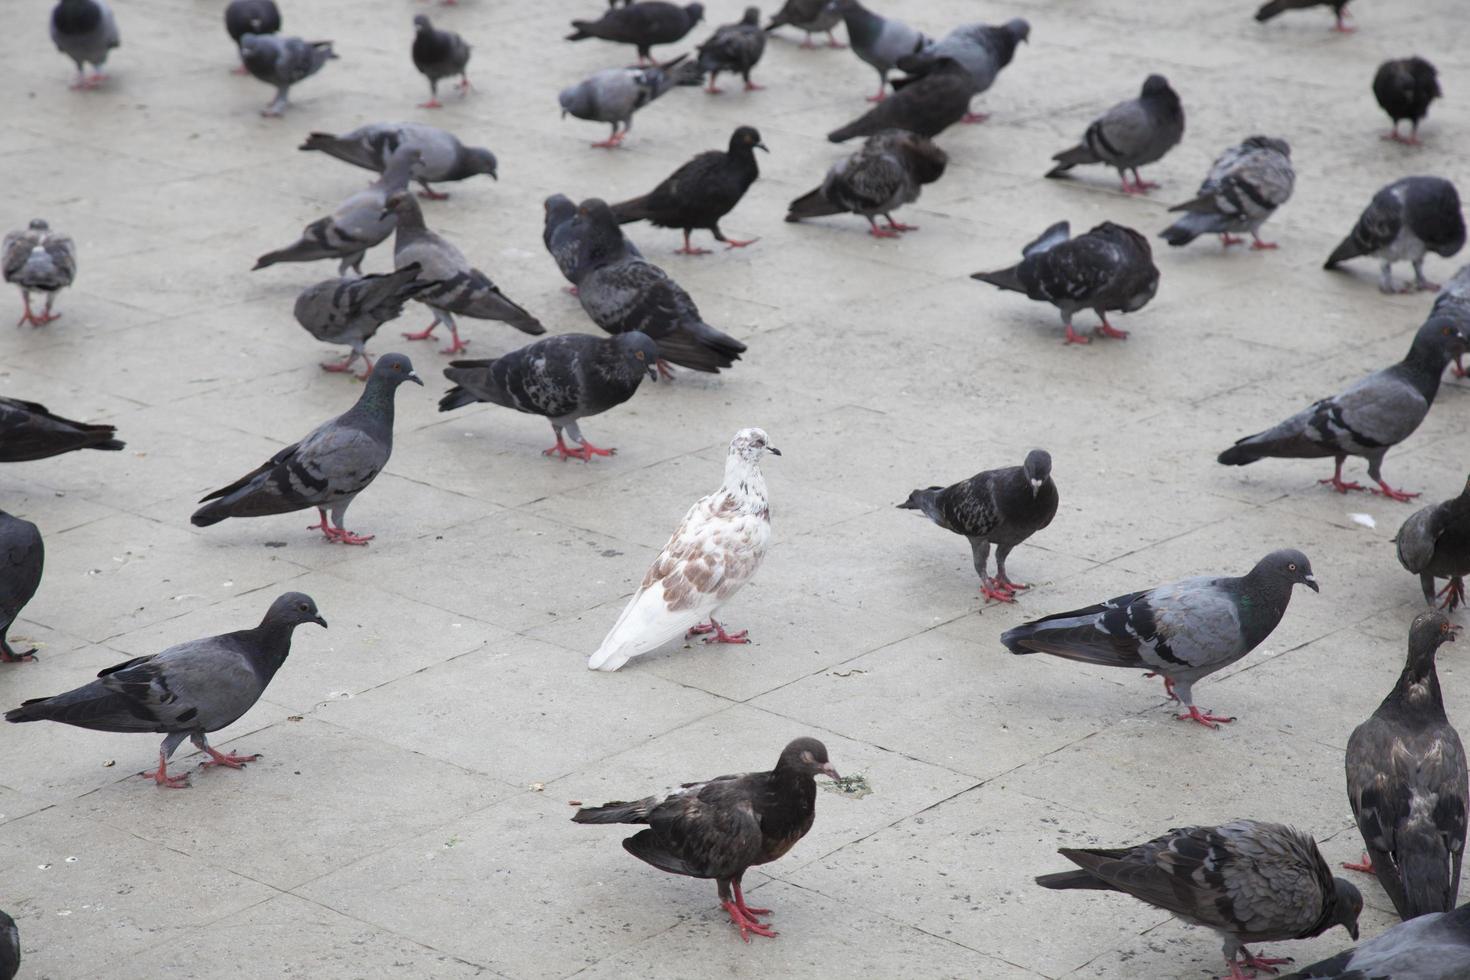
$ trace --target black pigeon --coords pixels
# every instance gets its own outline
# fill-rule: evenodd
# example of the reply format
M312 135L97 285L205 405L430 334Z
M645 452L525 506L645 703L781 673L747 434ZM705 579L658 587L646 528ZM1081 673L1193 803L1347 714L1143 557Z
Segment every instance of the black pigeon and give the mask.
M1405 569L1419 575L1426 603L1433 606L1437 595L1434 588L1436 577L1446 577L1450 581L1438 595L1444 597L1443 608L1451 612L1466 601L1463 576L1470 573L1470 478L1459 497L1420 509L1402 525L1396 537L1397 556Z
M1435 67L1423 58L1416 57L1388 60L1381 65L1375 75L1372 87L1377 101L1393 122L1393 130L1382 138L1412 145L1420 144L1417 133L1419 124L1427 114L1431 102L1442 95ZM1399 122L1406 119L1411 122L1411 133L1406 137L1399 135Z
M1177 828L1146 843L1124 848L1061 848L1058 852L1083 869L1039 876L1036 884L1056 890L1084 889L1121 892L1170 913L1185 922L1212 929L1220 936L1232 979L1253 976L1258 969L1273 974L1277 965L1291 960L1253 955L1245 944L1312 938L1340 925L1356 940L1363 899L1355 885L1334 876L1312 837L1280 824L1241 819L1220 825Z
M426 15L418 15L414 17L415 35L411 50L414 65L428 80L431 87L431 98L418 108L443 108L437 97L437 84L439 80L459 75L459 89L466 94L472 87L467 77L466 66L471 54L471 46L457 33L435 29Z
M1185 117L1180 99L1163 76L1155 74L1147 78L1138 97L1115 105L1089 125L1079 145L1054 155L1057 164L1044 176L1051 178L1061 177L1076 166L1099 163L1114 167L1118 171L1125 194L1144 193L1159 185L1143 181L1138 172L1139 167L1159 160L1182 139L1185 127ZM1133 171L1133 183L1127 179L1127 170Z
M766 38L759 25L760 11L758 7L747 7L740 22L721 26L697 50L697 62L699 69L709 75L706 91L710 94L720 94L716 81L721 71L739 73L743 79L745 91L756 91L765 87L751 81L750 73L763 55Z
M828 47L836 49L846 48L845 44L838 42L832 32L838 22L843 19L843 15L830 0L786 0L781 9L773 16L764 30L770 32L788 24L805 32L805 36L799 47L810 49L815 47L811 38L812 33L825 32L828 36Z
M649 828L623 840L624 849L641 860L670 873L716 880L721 904L747 943L751 933L772 938L777 933L756 918L771 911L746 906L741 887L743 874L752 866L769 863L786 854L809 830L814 822L817 773L839 780L823 743L813 738L797 738L784 748L773 771L720 776L708 781L684 784L673 794L579 809L572 819L579 823L647 824Z
M931 139L962 119L968 112L969 103L974 91L970 73L958 62L951 58L939 58L924 75L894 80L895 95L885 100L854 121L829 133L827 138L835 144L860 136L865 137L889 129L906 130Z
M1424 279L1422 262L1429 251L1448 258L1461 250L1467 238L1458 191L1450 181L1432 176L1403 177L1379 190L1363 212L1354 228L1327 259L1324 268L1332 271L1342 262L1359 256L1370 256L1379 259L1381 267L1380 289L1385 293L1437 290L1439 285ZM1392 263L1408 260L1414 269L1415 282L1399 290L1391 276Z
M1364 377L1341 393L1319 401L1268 430L1241 439L1217 458L1222 465L1243 466L1265 458L1335 458L1334 477L1319 481L1342 493L1365 489L1361 484L1343 482L1341 468L1349 454L1368 459L1368 474L1379 486L1372 491L1403 502L1419 495L1392 489L1381 477L1381 464L1388 449L1408 438L1425 418L1439 390L1441 376L1449 362L1470 343L1462 329L1433 315L1417 333L1403 361Z
M13 919L4 912L0 910L0 980L13 980L18 971L21 960L21 953L18 929Z
M1344 867L1375 874L1402 919L1451 910L1457 900L1470 796L1466 756L1460 738L1446 716L1435 661L1437 648L1454 639L1456 629L1442 613L1431 611L1417 616L1410 628L1407 660L1397 683L1370 718L1353 731L1346 750L1347 795L1367 851L1363 863Z
M1332 7L1336 20L1334 30L1343 33L1351 33L1356 29L1345 24L1344 9L1350 0L1269 0L1255 13L1255 19L1259 22L1265 22L1289 10L1304 9L1317 6Z
M433 283L418 279L421 266L414 262L392 273L355 278L347 277L324 280L308 287L299 294L294 306L294 314L299 324L317 339L326 343L347 345L352 349L345 360L321 363L321 369L330 372L348 372L359 357L366 362L359 380L367 381L374 364L364 346L377 332L381 325L400 316L406 303L420 294L433 288Z
M996 286L1000 289L1025 293L1030 299L1051 303L1059 309L1066 331L1064 344L1089 343L1091 338L1076 334L1071 321L1077 311L1092 308L1102 320L1097 330L1100 335L1124 340L1128 331L1114 329L1106 319L1106 311L1134 312L1144 307L1157 293L1160 272L1152 261L1151 247L1143 236L1133 229L1107 221L1074 239L1068 222L1062 221L1048 228L1038 239L1023 248L1023 260L1015 266L993 272L977 272L970 277Z
M1189 710L1177 719L1189 719L1211 728L1235 719L1201 712L1192 701L1192 684L1244 657L1266 639L1282 620L1296 584L1305 584L1315 592L1320 590L1308 559L1302 552L1285 548L1264 556L1247 575L1239 577L1198 577L1118 597L1085 608L1054 614L1005 631L1000 640L1012 653L1020 655L1041 652L1085 663L1149 671L1146 676L1163 675L1166 693Z
M44 545L38 528L32 523L0 510L0 663L11 663L34 659L35 649L19 653L10 646L7 634L20 612L35 594L41 580L44 563Z
M1470 975L1470 903L1451 912L1431 914L1398 924L1373 939L1286 976L1279 980L1463 980Z
M14 462L41 459L81 449L93 449L115 451L123 449L126 444L114 437L115 427L110 425L81 423L53 414L40 404L0 396L0 462Z
M610 9L597 21L575 20L571 22L574 31L565 38L574 41L592 38L633 45L637 48L640 65L652 61L651 46L677 42L687 35L703 18L704 8L703 3L692 3L682 6L660 0L643 0L619 9Z
M542 455L589 460L595 455L614 455L616 449L595 447L579 432L578 419L602 413L632 398L645 375L656 378L657 345L645 334L635 331L604 338L581 334L566 334L550 337L495 359L453 361L443 374L457 385L445 394L438 405L441 412L482 401L549 418L557 443ZM564 428L579 446L567 447L563 437Z
M238 47L243 36L247 34L269 35L278 33L282 27L281 14L274 0L232 0L225 9L224 20L228 34ZM243 62L233 70L238 74L249 73Z
M914 490L900 509L920 510L936 525L967 537L972 548L974 567L982 582L982 596L1002 602L1015 602L1015 593L1030 586L1009 581L1004 562L1012 549L1051 523L1058 506L1058 491L1051 477L1051 456L1038 448L1027 455L1022 466L988 470L950 486ZM997 544L996 577L990 578L987 569L991 543Z
M188 775L168 776L167 760L186 738L211 757L202 764L238 769L260 757L221 753L209 745L206 735L232 725L256 703L289 654L294 627L309 622L327 626L309 595L288 591L274 601L256 628L190 641L104 669L93 682L60 695L28 700L5 714L5 721L19 723L49 720L95 731L127 733L168 733L161 746L157 771L139 774L153 779L160 788L182 788L188 785Z
M935 182L943 175L948 163L948 155L928 138L902 130L886 130L868 138L861 149L831 167L820 186L791 202L785 221L794 222L807 218L844 213L856 213L869 219L871 236L881 238L898 237L902 232L918 230L918 226L895 222L890 214L894 209L918 199L922 185ZM880 228L874 218L881 214L888 222L888 228Z
M582 268L579 262L579 255L583 249L583 226L576 223L578 205L563 194L557 193L547 197L544 202L544 214L543 243L564 277L573 285L566 290L575 295L577 291L575 285L581 277ZM633 257L641 259L643 255L632 242L624 236L624 242L627 253Z
M735 240L726 238L717 223L736 206L760 174L754 151L758 149L769 152L757 130L748 126L740 126L731 135L727 151L712 150L699 154L680 167L648 194L612 205L612 211L620 224L645 220L658 227L682 229L685 245L676 251L680 254L695 255L708 254L709 250L691 247L689 239L692 229L705 229L729 248L746 247L759 239Z

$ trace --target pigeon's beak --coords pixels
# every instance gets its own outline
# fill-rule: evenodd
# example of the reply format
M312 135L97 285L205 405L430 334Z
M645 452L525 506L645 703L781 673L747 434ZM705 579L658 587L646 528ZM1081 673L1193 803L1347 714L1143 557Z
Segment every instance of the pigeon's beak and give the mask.
M1031 479L1028 481L1032 489L1033 496L1036 496L1042 486L1044 481L1040 479Z
M390 208L386 208L381 212L378 220L383 221L387 220L395 214L394 210Z
M646 368L648 376L652 381L657 382L658 380L658 373L655 364L649 364Z
M1314 575L1308 574L1303 577L1303 582L1315 592L1320 593L1320 589L1317 581Z
M328 627L327 622L322 616L318 615L313 617L312 621L324 628Z
M776 456L783 456L782 452L774 446L766 446L767 452L768 452Z
M415 373L410 373L405 380L413 382L421 386L425 384Z
M829 763L824 763L818 768L820 772L835 781L840 780L840 776L834 766Z
M754 144L754 148L759 149L768 153L770 152L768 147L762 142L758 142Z
M1359 930L1356 922L1348 924L1345 927L1349 933L1351 938L1356 942L1359 937Z

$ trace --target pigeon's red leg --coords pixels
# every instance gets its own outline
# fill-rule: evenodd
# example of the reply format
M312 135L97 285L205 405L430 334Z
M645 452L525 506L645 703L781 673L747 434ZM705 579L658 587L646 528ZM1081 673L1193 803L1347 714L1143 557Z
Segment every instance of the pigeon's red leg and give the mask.
M543 451L543 456L558 456L564 461L569 458L576 458L586 460L590 459L591 453L583 451L582 447L569 447L565 443L561 432L557 432L557 444Z
M1252 250L1273 250L1278 248L1278 244L1274 242L1267 242L1261 239L1256 232L1252 232L1253 241L1251 247Z
M1166 692L1169 698L1176 701L1180 700L1174 689L1174 685L1171 679L1166 676L1154 671L1150 671L1143 674L1144 678L1149 679L1156 677L1162 677Z
M731 923L738 928L743 941L749 943L751 933L773 939L777 934L767 926L743 915L739 907L732 901L726 901L721 903L725 911L729 914Z
M900 233L896 230L886 230L881 228L872 216L867 216L870 223L870 236L877 238L898 238Z
M1318 480L1319 484L1330 484L1335 491L1345 494L1351 491L1359 491L1365 489L1362 485L1355 482L1347 483L1342 480L1341 469L1345 458L1337 458L1334 476L1329 479Z
M248 69L242 64L240 64L231 69L231 73L237 75L244 75L248 74Z
M467 75L463 75L457 85L462 94L466 94L471 91L475 90L474 86L467 77Z
M1071 323L1069 321L1066 325L1066 332L1064 345L1077 344L1086 344L1090 343L1090 338L1076 333Z
M811 32L806 32L804 39L800 44L799 47L803 49L810 50L815 49L816 46L813 42Z
M158 769L154 771L145 771L137 774L142 777L153 779L159 788L176 789L189 788L189 777L187 773L171 777L167 773L167 760L160 752Z
M743 630L737 633L727 633L723 626L711 617L710 624L716 635L712 637L706 637L702 642L717 644L747 644L751 642L748 636L748 630Z
M746 240L725 239L725 244L727 249L742 248L749 246L759 241L759 237Z
M1408 502L1420 496L1420 493L1410 493L1403 491L1394 489L1383 481L1379 480L1379 488L1369 488L1372 493L1376 495L1380 495L1399 502Z
M1459 576L1453 576L1443 590L1437 593L1437 597L1443 597L1444 601L1440 606L1448 612L1453 612L1457 606L1465 603L1465 595L1463 578Z
M1132 168L1134 180L1134 187L1138 193L1146 193L1152 189L1156 189L1161 186L1157 183L1143 180L1136 167Z
M308 526L307 530L320 530L329 541L334 537L334 530L329 523L326 511L322 508L318 508L320 519L320 523L315 525Z
M374 539L375 535L356 535L342 527L335 527L330 530L329 539L334 542L350 545L365 545Z
M682 248L675 250L675 254L680 254L693 256L697 256L710 254L710 250L705 249L692 246L690 242L690 230L684 230L684 244Z
M580 444L580 448L582 452L582 458L589 460L593 455L608 456L616 454L616 448L605 448L597 447L583 439Z
M441 348L440 354L451 355L465 351L468 346L468 342L461 339L458 333L456 324L450 323L451 335L451 345L445 348Z
M260 757L259 753L246 756L237 755L233 752L226 754L206 745L203 750L211 757L201 763L201 767L208 768L216 766L221 766L233 769L243 769L246 763L257 761Z
M703 635L715 631L712 625L704 623L699 623L689 629L686 633L686 637Z
M1247 969L1262 970L1272 974L1279 973L1275 966L1295 962L1291 957L1275 958L1253 954L1248 950L1242 947L1241 954L1243 964Z
M718 71L714 71L710 73L710 78L704 90L708 94L722 94L723 90L716 85L716 80L718 75Z
M772 909L762 908L753 908L748 906L745 902L739 881L732 881L734 892L735 901L740 911L748 918L753 920L756 916L769 915L772 913Z
M675 376L668 362L661 358L658 358L655 365L660 378L663 380L670 381L674 380Z
M417 341L431 339L438 324L437 319L422 331L416 333L412 332L405 332L401 335L406 339Z
M991 115L987 113L966 112L961 118L961 122L967 124L977 124L986 122Z
M331 373L345 373L350 371L352 365L358 357L355 353L340 361L321 362L319 366L324 371Z
M1368 874L1374 874L1375 870L1370 856L1365 852L1360 862L1342 862L1341 867L1347 870Z
M417 195L427 200L439 201L446 200L451 196L447 193L442 193L434 190L425 183Z
M837 41L833 32L829 30L827 33L828 35L828 42L827 47L835 49L847 49L847 44Z
M982 577L981 596L998 602L1015 603L1015 594L1004 585L991 577Z
M1176 715L1177 720L1192 720L1201 725L1214 729L1218 729L1218 723L1229 723L1235 721L1235 717L1216 716L1202 711L1193 705L1189 705L1186 713Z
M880 86L876 94L867 98L867 102L880 103L884 101L886 97L886 80L880 80Z
M1013 582L1003 574L998 574L995 579L997 585L1013 593L1031 588L1031 584L1017 583Z
M1126 339L1129 335L1127 331L1115 329L1107 321L1105 314L1100 313L1101 325L1095 331L1102 336L1114 339Z
M747 79L744 84L744 91L748 92L765 90L766 86L754 82Z
M1462 361L1462 355L1457 354L1452 366L1453 376L1457 378L1463 378L1467 376L1467 372L1463 366Z
M30 305L28 293L23 292L24 311L22 317L17 322L16 326L19 327L28 323L35 324L35 318Z
M1222 247L1228 247L1244 243L1244 238L1233 236L1228 233L1224 233L1220 235Z
M1393 131L1381 135L1380 139L1385 141L1408 142L1404 137L1400 135L1397 122L1395 121Z
M888 223L889 230L902 233L903 232L920 230L919 226L915 225L910 225L894 221L890 214L884 213L885 219Z
M432 98L424 103L418 104L417 108L426 109L442 109L444 105L435 98Z
M1339 33L1354 33L1357 29L1345 23L1343 11L1339 9L1336 15L1337 18L1333 30Z

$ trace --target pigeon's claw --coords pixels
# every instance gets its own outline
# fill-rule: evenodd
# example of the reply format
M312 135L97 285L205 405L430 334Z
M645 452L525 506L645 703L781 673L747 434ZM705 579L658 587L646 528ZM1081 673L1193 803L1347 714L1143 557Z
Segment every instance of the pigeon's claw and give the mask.
M1375 870L1370 856L1365 852L1360 862L1344 862L1340 865L1343 869L1367 874L1374 874Z
M1176 720L1191 720L1206 727L1213 729L1218 729L1220 723L1231 723L1237 719L1233 716L1216 716L1200 710L1196 705L1189 705L1187 712L1176 715Z
M261 756L257 754L242 756L231 753L222 753L211 747L206 747L205 751L211 757L200 764L204 769L219 766L234 769L243 769L247 763L257 761Z

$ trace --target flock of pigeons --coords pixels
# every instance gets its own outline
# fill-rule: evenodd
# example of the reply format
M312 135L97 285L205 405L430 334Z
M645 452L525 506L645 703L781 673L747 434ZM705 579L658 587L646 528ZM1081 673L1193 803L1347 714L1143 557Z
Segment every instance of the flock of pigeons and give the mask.
M396 388L421 381L406 355L369 356L364 345L412 301L428 307L434 322L408 339L425 340L442 324L453 355L466 349L455 316L501 321L534 336L546 328L429 225L414 193L441 200L431 185L498 173L495 155L424 123L380 123L339 135L312 132L301 147L377 173L379 177L255 266L337 259L339 275L304 288L293 312L312 337L350 349L328 372L364 364L362 393L348 410L200 502L195 526L316 508L326 541L359 546L373 539L343 526L347 509L390 459ZM1027 21L964 25L939 40L851 0L788 0L763 28L755 6L687 54L659 63L652 48L682 41L704 18L701 3L612 2L599 18L573 21L568 40L598 39L635 47L639 65L602 70L559 93L562 113L613 127L602 148L625 146L634 114L677 85L716 85L719 73L738 74L749 91L770 31L787 26L829 37L842 25L855 54L879 74L874 108L828 135L864 143L789 207L789 223L845 212L863 216L878 239L914 231L891 214L944 174L949 157L932 140L952 124L983 121L971 108L1031 34ZM647 194L624 202L546 198L544 244L590 319L609 335L553 335L495 359L451 361L442 412L484 401L549 419L557 442L545 454L585 460L614 453L585 438L578 422L630 400L646 378L673 378L671 366L712 373L732 367L746 346L703 320L691 295L628 240L621 225L642 221L683 233L683 254L705 254L690 239L699 230L731 249L754 243L727 238L719 224L759 177L760 132L741 125L723 150L698 154ZM1457 631L1444 613L1430 609L1412 622L1402 677L1347 746L1348 796L1368 853L1359 870L1374 873L1405 923L1296 977L1470 977L1470 906L1455 911L1470 797L1464 749L1445 715L1434 655ZM1177 829L1135 847L1060 850L1078 868L1036 878L1044 888L1121 891L1219 933L1232 979L1286 963L1248 950L1247 944L1310 937L1342 925L1356 941L1362 894L1333 874L1311 838L1280 824L1248 819ZM1249 654L1282 622L1296 584L1319 590L1308 556L1288 548L1267 554L1243 577L1196 577L1042 617L1004 632L1000 641L1016 655L1042 654L1157 674L1187 720L1212 728L1235 719L1196 706L1194 683ZM326 623L309 595L280 595L254 628L192 641L103 670L94 681L57 696L31 699L4 715L10 723L50 720L101 731L165 733L153 779L160 788L186 787L189 775L168 773L169 756L188 738L213 765L239 769L256 757L218 752L206 739L250 710L287 658L296 626ZM716 880L721 903L742 937L776 935L741 893L745 870L781 857L813 826L816 775L839 778L821 742L799 737L783 749L773 770L689 783L672 794L579 809L575 822L646 824L623 847L662 871ZM608 672L684 636L722 644L750 642L715 617L759 568L772 537L762 458L780 454L762 429L744 428L731 441L720 488L693 504L587 665ZM1443 375L1470 347L1470 266L1445 286L1403 360L1223 451L1219 463L1242 466L1266 458L1334 458L1333 490L1364 490L1342 478L1347 456L1364 457L1376 493L1407 502L1380 474L1385 452L1411 435L1429 412ZM1090 342L1072 323L1078 311L1095 311L1101 337L1126 338L1106 317L1143 308L1161 284L1147 236L1108 220L1079 236L1060 221L1024 247L1018 264L973 278L1057 307L1068 344ZM986 471L953 486L916 489L902 506L969 540L983 597L1012 603L1025 588L1005 571L1010 550L1049 525L1059 507L1050 454L1037 448L1017 466ZM1379 190L1325 267L1367 255L1382 263L1382 289L1438 289L1422 273L1426 254L1455 255L1467 237L1455 186L1440 177L1410 176ZM1180 247L1205 234L1270 250L1258 231L1294 190L1290 145L1281 138L1253 135L1225 151L1161 238ZM1127 194L1153 189L1139 174L1184 138L1184 105L1165 77L1149 75L1138 95L1095 118L1077 145L1055 154L1051 179L1097 163L1116 169ZM335 59L331 42L279 37L283 19L273 0L232 0L224 18L245 70L277 91L265 114L282 114L290 89ZM1400 563L1420 578L1426 603L1457 607L1470 569L1470 481L1461 496L1414 512L1396 536ZM78 272L75 244L39 218L4 239L3 276L22 290L25 323L40 329L58 318L52 303ZM0 397L0 461L32 460L80 449L120 450L113 427L72 421L33 403ZM44 547L36 525L0 511L0 663L28 660L5 636L41 581ZM102 67L121 35L105 0L60 0L52 15L52 39L78 65L77 89L103 86ZM1412 143L1439 85L1432 65L1411 57L1382 65L1371 87L1395 125L1389 139ZM466 91L471 45L418 15L411 54L438 108L438 82L457 76ZM16 974L20 947L14 923L0 912L0 980ZM1310 6L1331 7L1343 31L1346 0L1271 0L1256 19ZM361 275L365 252L392 236L395 272ZM1389 273L1394 262L1410 261L1415 281L1400 288Z

